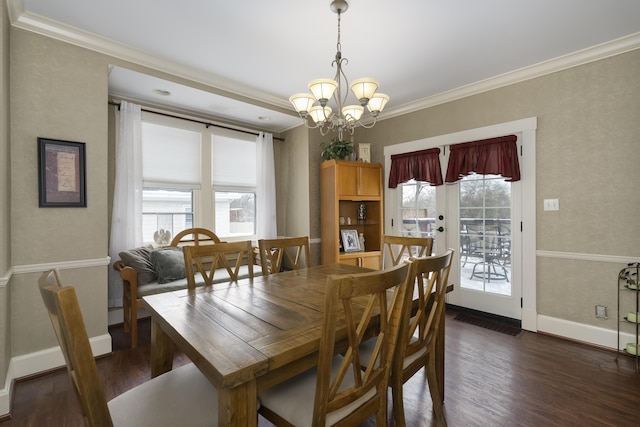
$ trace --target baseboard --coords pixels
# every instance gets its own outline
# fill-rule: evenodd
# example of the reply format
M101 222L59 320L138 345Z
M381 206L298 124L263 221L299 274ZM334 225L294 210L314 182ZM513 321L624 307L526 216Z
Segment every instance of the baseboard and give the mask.
M13 357L10 361L4 388L0 390L0 418L10 413L10 409L12 389L17 379L49 370L60 367L65 365L64 357L59 346L24 355ZM109 334L91 338L90 341L94 356L99 356L111 353L112 349L112 340Z
M521 328L533 332L538 332L552 335L574 341L596 346L610 349L615 351L618 347L618 336L616 330L608 329L552 317L538 314L531 310L523 310L522 315ZM621 331L619 342L619 350L625 349L628 342L635 342L635 335ZM459 308L455 306L450 306L453 308Z
M537 331L565 338L572 340L610 349L615 351L618 346L618 340L617 331L565 320L542 315L538 315L537 322ZM624 349L627 342L635 342L635 336L629 333L620 333L620 349Z

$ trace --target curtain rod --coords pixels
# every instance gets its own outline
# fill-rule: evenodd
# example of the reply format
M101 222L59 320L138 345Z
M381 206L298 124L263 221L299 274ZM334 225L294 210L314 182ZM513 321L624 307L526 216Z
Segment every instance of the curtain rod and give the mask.
M146 109L141 107L141 111L159 115L167 117L179 119L205 125L207 128L211 126L234 131L253 135L258 136L259 134L255 132L239 129L235 128L194 119L187 118L170 114ZM108 104L116 106L120 109L120 103L109 101ZM274 135L273 139L275 140L284 141L284 138L276 137Z

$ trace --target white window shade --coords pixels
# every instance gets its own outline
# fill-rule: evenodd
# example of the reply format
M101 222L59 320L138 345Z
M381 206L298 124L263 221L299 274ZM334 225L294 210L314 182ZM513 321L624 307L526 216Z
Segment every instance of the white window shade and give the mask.
M245 186L256 187L256 172L257 168L256 159L256 145L255 140L249 141L245 139L235 138L223 135L212 135L212 182L214 186Z
M142 131L143 181L148 182L172 183L186 185L193 188L199 188L201 171L201 134L197 132L143 122Z

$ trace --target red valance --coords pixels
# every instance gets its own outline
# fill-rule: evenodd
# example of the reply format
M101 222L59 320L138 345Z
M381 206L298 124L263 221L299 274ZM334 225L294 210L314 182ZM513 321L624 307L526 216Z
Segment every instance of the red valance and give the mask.
M506 181L520 181L520 173L517 148L517 135L509 135L500 137L457 144L450 146L450 154L446 177L446 183L453 183L474 172L478 174L493 175L502 175Z
M396 188L398 184L406 182L412 179L419 181L429 182L433 186L443 185L440 162L439 158L440 148L433 148L431 149L399 154L391 156L391 164L388 184L389 188Z

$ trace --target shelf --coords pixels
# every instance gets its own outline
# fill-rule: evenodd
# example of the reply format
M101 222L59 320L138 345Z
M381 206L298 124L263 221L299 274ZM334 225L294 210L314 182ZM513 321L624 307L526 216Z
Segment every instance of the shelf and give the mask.
M619 272L617 285L618 289L617 315L619 320L617 330L617 351L616 362L618 359L618 355L622 354L635 359L636 369L636 373L640 373L640 351L636 348L634 352L629 352L627 348L629 344L632 348L640 343L640 316L636 315L635 321L630 321L627 314L640 313L640 262L634 262L629 264ZM621 328L626 335L632 329L635 336L635 342L629 342L621 343ZM624 348L620 347L624 344ZM635 293L635 298L632 297Z

